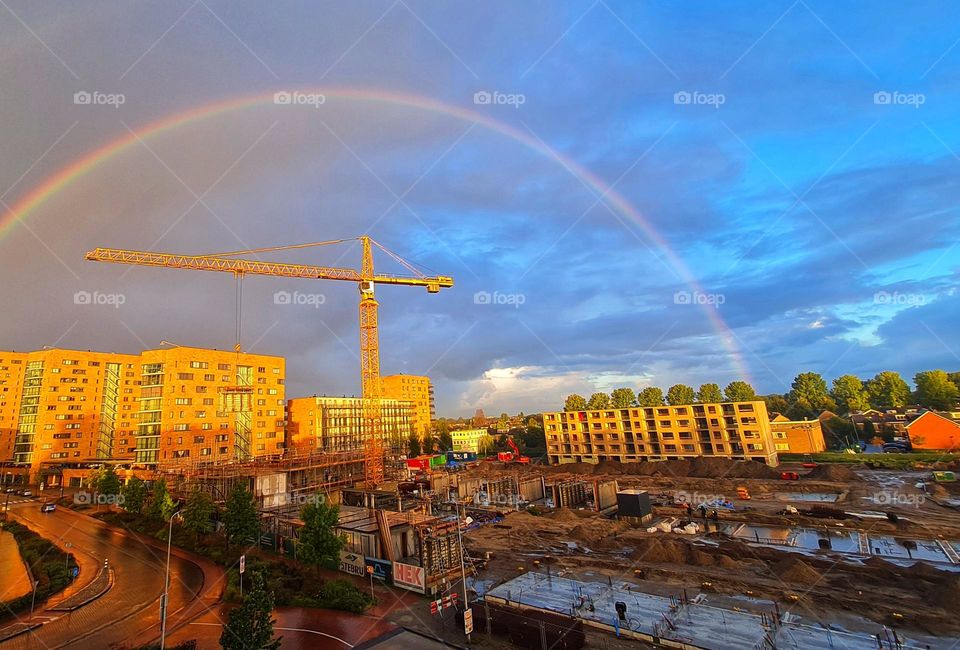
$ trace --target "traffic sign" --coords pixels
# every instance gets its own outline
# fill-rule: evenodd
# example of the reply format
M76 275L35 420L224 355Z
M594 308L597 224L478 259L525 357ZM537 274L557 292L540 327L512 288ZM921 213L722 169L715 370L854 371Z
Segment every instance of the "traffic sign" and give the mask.
M239 573L242 574L245 572L245 555L241 555L239 561Z
M467 635L471 634L474 628L473 621L472 608L467 608L464 612L464 630Z

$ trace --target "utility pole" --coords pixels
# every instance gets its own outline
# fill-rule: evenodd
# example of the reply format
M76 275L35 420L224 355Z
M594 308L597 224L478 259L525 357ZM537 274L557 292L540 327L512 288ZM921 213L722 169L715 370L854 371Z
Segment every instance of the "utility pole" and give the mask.
M464 612L466 612L469 607L464 558L464 549L462 539L461 526L459 508L459 503L455 504L455 508L457 515L457 524L458 542L460 554L461 571L462 575L464 602ZM467 640L469 644L471 641L471 634L467 633Z
M172 536L172 526L174 518L180 514L180 510L171 514L169 523L168 542L165 576L164 589L161 599L161 633L160 650L164 650L165 646L166 618L168 604L170 563Z

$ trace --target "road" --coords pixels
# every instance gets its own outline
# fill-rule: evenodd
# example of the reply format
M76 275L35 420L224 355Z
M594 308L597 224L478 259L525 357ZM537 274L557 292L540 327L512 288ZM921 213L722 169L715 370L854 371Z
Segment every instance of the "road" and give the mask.
M47 612L38 605L34 621L44 623L41 627L0 644L3 650L33 647L54 648L105 648L115 643L144 643L159 636L159 600L162 592L165 562L165 547L158 542L107 525L90 517L61 507L52 513L40 513L38 501L10 505L10 515L75 556L81 569L80 578L59 597L50 600L51 604L66 597L91 581L106 559L114 571L115 585L105 595L73 612ZM171 558L171 579L168 629L175 629L198 617L218 602L223 585L221 569L201 560L194 562L184 552L175 550ZM22 620L29 618L29 613L21 615Z

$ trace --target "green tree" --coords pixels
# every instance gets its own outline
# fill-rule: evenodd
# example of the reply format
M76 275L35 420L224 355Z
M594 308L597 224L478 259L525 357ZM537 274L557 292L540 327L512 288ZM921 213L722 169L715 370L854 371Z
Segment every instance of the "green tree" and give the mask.
M797 375L792 384L792 388L789 394L789 400L794 403L803 401L807 408L813 411L824 408L828 402L828 390L826 382L819 373L805 372Z
M578 394L571 394L565 399L564 411L582 411L587 409L587 400L582 396Z
M230 611L227 622L223 629L220 639L220 645L225 650L279 650L282 637L274 637L274 625L276 621L271 617L274 604L274 594L266 590L263 574L259 571L252 571L251 575L250 586L245 595L243 605Z
M868 395L863 383L856 375L846 374L833 379L831 394L841 413L848 414L854 411L863 411L869 409L869 402Z
M121 493L123 497L122 504L123 509L134 514L140 514L143 508L147 495L146 483L137 477L133 475L121 489Z
M324 495L316 494L311 501L300 510L300 516L304 523L303 527L300 531L297 549L297 555L303 562L316 566L333 563L339 560L339 554L345 543L345 539L336 533L336 529L339 519L339 507L334 504L328 504Z
M737 380L729 383L724 390L725 399L730 402L753 401L758 398L754 389L749 383Z
M784 414L791 420L802 420L814 418L818 412L817 410L806 397L801 397L791 403Z
M226 533L228 546L236 541L241 543L248 538L259 539L259 519L254 496L241 481L234 486L227 498L223 521Z
M866 388L870 405L874 409L887 409L905 406L910 399L910 387L896 371L884 371L879 373L873 378L866 382Z
M594 392L591 396L587 404L587 410L601 410L610 408L610 398L606 393L598 392Z
M528 427L520 436L524 446L528 449L536 449L540 450L546 448L546 441L544 431L538 427Z
M492 436L488 433L479 438L477 445L479 454L484 455L489 454L494 447L496 442Z
M211 497L207 494L196 488L188 495L183 511L183 524L185 529L193 533L198 540L201 535L207 532L211 529L211 517L215 511L215 506Z
M914 381L916 388L916 400L918 404L932 409L941 410L952 409L956 405L960 391L950 379L946 372L940 369L915 373Z
M719 385L715 383L706 383L701 385L697 393L696 398L698 402L706 404L723 402L723 396Z
M162 520L169 520L175 509L175 504L167 488L165 479L161 478L154 483L152 493L147 510L147 515L153 519Z
M867 441L867 442L871 442L877 435L876 427L872 420L868 420L864 423L863 430L863 439Z
M497 429L501 431L509 430L510 426L510 419L508 413L501 413L498 419L497 424Z
M674 406L693 404L695 401L695 392L693 388L684 384L677 384L668 389L666 397L667 403Z
M414 431L410 436L408 440L408 456L412 458L419 456L422 452L420 440L418 435Z
M960 372L948 372L948 377L953 384L960 390Z
M105 466L93 471L90 476L89 481L89 486L98 494L117 496L121 493L121 482L113 466Z
M624 387L614 389L610 396L610 401L612 406L619 409L631 407L636 404L636 396L634 392L631 388Z
M822 427L828 442L828 446L832 448L846 448L852 446L857 439L856 428L850 420L836 416L832 416L822 421Z
M638 405L645 407L652 407L664 405L664 397L662 389L658 387L644 387L638 394Z
M777 394L771 394L762 396L763 401L766 403L768 414L778 413L786 416L790 406L789 401L783 395Z

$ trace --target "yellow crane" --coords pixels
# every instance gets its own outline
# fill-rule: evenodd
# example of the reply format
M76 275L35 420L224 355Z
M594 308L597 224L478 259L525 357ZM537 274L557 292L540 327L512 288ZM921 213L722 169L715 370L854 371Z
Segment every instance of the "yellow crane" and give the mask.
M347 281L356 282L359 288L360 358L364 422L363 442L366 484L374 488L384 481L384 453L381 414L382 384L381 380L378 323L378 304L373 290L376 284L425 287L429 293L438 293L441 289L453 287L453 279L448 276L427 277L411 264L367 236L355 238L201 255L188 255L105 248L98 248L85 254L87 260L134 265L233 273L238 282L238 337L237 348L239 352L239 316L242 278L247 275L259 275ZM241 259L237 256L322 246L357 240L361 242L362 254L360 270L353 269ZM374 272L373 246L383 251L409 271L413 275L394 275Z

